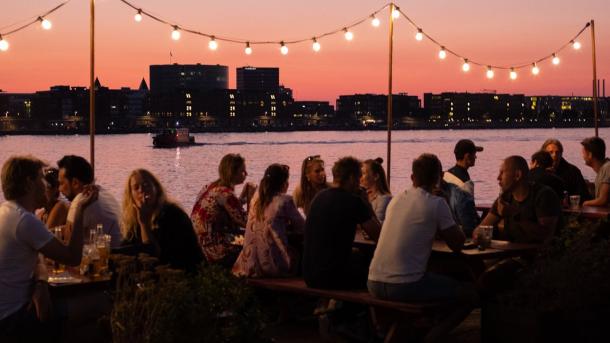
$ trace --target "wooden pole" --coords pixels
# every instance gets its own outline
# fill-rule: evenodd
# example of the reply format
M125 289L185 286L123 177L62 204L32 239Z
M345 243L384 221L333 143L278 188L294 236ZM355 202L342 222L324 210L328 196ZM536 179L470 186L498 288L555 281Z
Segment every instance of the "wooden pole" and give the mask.
M89 118L90 142L90 162L94 172L95 172L95 83L95 47L94 43L95 33L94 31L95 27L95 0L90 0L90 93L89 91L90 99L90 114Z
M391 148L392 138L393 116L392 91L393 59L393 14L395 7L394 3L390 3L389 20L389 53L388 76L388 85L387 108L387 169L386 171L387 175L387 179L388 185L390 185L391 179Z
M595 136L598 137L599 126L598 105L598 93L597 84L596 61L596 57L595 34L595 29L594 20L591 20L591 29L592 51L593 77L593 107L595 127Z

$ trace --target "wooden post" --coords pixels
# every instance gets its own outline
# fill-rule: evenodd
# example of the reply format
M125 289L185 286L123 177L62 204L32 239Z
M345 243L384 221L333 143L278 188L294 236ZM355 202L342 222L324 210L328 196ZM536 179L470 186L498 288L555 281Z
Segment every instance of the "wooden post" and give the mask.
M596 56L595 35L595 31L594 20L591 20L591 29L592 51L593 77L593 107L595 127L595 136L598 137L599 126L598 105L598 97L596 65Z
M90 90L89 94L90 106L89 126L90 134L90 162L95 174L95 83L95 49L94 40L95 36L94 32L95 26L95 0L90 0Z
M387 175L387 179L388 185L390 185L391 179L391 147L392 139L393 115L392 92L392 80L393 70L392 66L393 62L393 14L395 7L394 3L390 3L389 20L389 53L388 76L388 85L387 108L387 169L386 171Z

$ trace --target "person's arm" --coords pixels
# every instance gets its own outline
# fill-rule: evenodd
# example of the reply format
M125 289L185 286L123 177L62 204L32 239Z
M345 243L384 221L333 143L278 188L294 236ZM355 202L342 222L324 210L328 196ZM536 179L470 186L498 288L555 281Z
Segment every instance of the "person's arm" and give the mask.
M492 207L485 217L481 221L477 227L473 230L472 234L472 238L476 241L478 233L480 230L480 226L495 226L503 219L499 212L503 209L505 202L499 198L493 203Z
M145 203L139 208L135 205L136 215L138 223L138 227L135 228L135 230L139 230L141 237L142 244L150 246L152 249L154 256L159 257L160 255L160 247L158 242L155 236L152 231L153 224L152 221L152 217L154 210L150 204Z
M81 194L82 198L76 206L74 223L71 224L72 228L72 232L68 246L65 245L54 237L39 250L45 256L60 263L72 266L80 264L82 253L84 229L83 222L83 211L90 204L97 199L98 191L97 187L93 186L88 186Z
M607 206L608 204L608 196L610 192L610 184L606 183L602 183L600 187L600 191L598 197L592 200L588 200L583 202L583 206Z
M465 236L462 230L456 225L447 228L439 231L439 235L441 239L445 241L448 247L454 252L458 253L462 250L465 240Z
M377 242L379 238L381 229L381 224L373 214L370 219L360 224L361 227L366 233L373 241Z
M48 228L52 228L58 226L66 224L67 217L69 208L64 202L58 201L56 205L52 208L50 212L46 223Z
M302 234L304 233L305 221L303 217L297 208L292 198L288 196L284 205L285 207L284 209L287 217L290 222L290 228L292 232Z
M219 203L226 211L230 217L233 222L237 225L241 227L245 227L247 223L247 214L245 210L244 210L240 201L234 194L221 194L219 198Z

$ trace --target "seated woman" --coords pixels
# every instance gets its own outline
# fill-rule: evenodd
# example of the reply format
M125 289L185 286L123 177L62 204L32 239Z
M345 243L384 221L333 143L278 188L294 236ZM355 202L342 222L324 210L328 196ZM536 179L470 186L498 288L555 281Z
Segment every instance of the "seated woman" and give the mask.
M168 199L164 189L156 177L146 169L136 169L130 174L125 188L122 212L122 222L121 229L124 240L122 244L127 252L129 246L133 253L144 252L158 258L162 264L168 264L173 268L194 271L203 260L203 255L200 248L191 222L187 214L176 204Z
M58 169L54 168L49 168L44 171L44 178L46 185L45 195L47 200L43 208L36 212L38 217L48 228L53 228L57 226L65 225L69 208L69 204L66 200L59 199L60 194L59 190Z
M386 209L392 197L386 178L386 174L382 166L383 160L382 158L377 158L373 160L371 159L364 161L362 168L362 174L360 182L361 187L365 188L368 196L368 199L371 204L377 218L382 224L385 219L385 215Z
M246 227L247 219L247 214L243 207L254 194L257 187L249 183L245 185L239 199L234 192L234 186L244 182L247 175L245 160L240 154L227 154L221 160L219 167L219 179L203 187L198 196L191 214L191 219L200 244L207 262L221 265L227 268L231 268L236 260L241 248L232 244L234 235L240 233L240 228Z
M310 205L313 199L318 192L329 187L329 185L326 180L326 176L324 168L324 162L319 155L308 156L303 162L301 169L301 177L300 182L294 191L293 196L297 207L302 209L306 217L309 212Z
M289 172L288 165L272 164L266 170L257 192L252 201L245 234L244 246L233 268L233 273L238 276L253 277L274 277L281 276L294 272L295 262L294 251L289 247L287 235L289 231L303 233L304 219L298 211L291 196L287 195Z

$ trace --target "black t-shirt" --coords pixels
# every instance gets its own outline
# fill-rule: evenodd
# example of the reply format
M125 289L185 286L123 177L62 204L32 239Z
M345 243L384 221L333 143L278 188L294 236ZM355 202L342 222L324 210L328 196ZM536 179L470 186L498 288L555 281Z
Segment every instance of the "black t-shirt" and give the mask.
M524 200L520 202L516 200L509 194L508 198L502 199L510 204L518 208L516 217L504 217L504 229L499 238L505 240L521 243L540 243L544 241L530 232L526 231L520 222L525 221L537 223L539 218L550 217L558 217L558 223L555 232L559 231L562 226L562 215L559 198L551 188L541 184L531 184L529 188L528 196ZM499 217L498 206L498 199L495 200L490 212Z
M468 171L464 168L458 165L454 166L447 171L459 178L462 182L466 182L470 180L470 177Z
M565 159L561 158L561 159L555 171L556 175L561 178L567 191L568 191L569 195L580 195L581 199L581 202L592 199L592 197L588 190L587 185L581 172L577 167L567 162Z
M530 170L529 175L530 182L535 183L539 183L547 186L554 190L560 199L562 199L564 195L564 191L566 190L563 180L555 174L548 171L540 167L535 168Z
M363 199L340 188L329 188L318 193L312 202L306 221L305 230L305 240L303 262L304 279L308 286L319 288L344 288L352 266L350 265L351 253L357 225L365 222L372 217L371 211Z
M189 216L179 207L173 204L166 204L161 210L159 215L156 219L154 225L153 234L159 245L160 249L159 255L156 256L154 249L151 244L143 244L139 236L123 242L123 246L129 246L126 252L133 251L133 253L145 252L152 256L158 257L161 264L168 264L174 268L190 271L195 271L198 265L204 260L202 251L199 245ZM135 232L139 232L139 228L137 228Z

